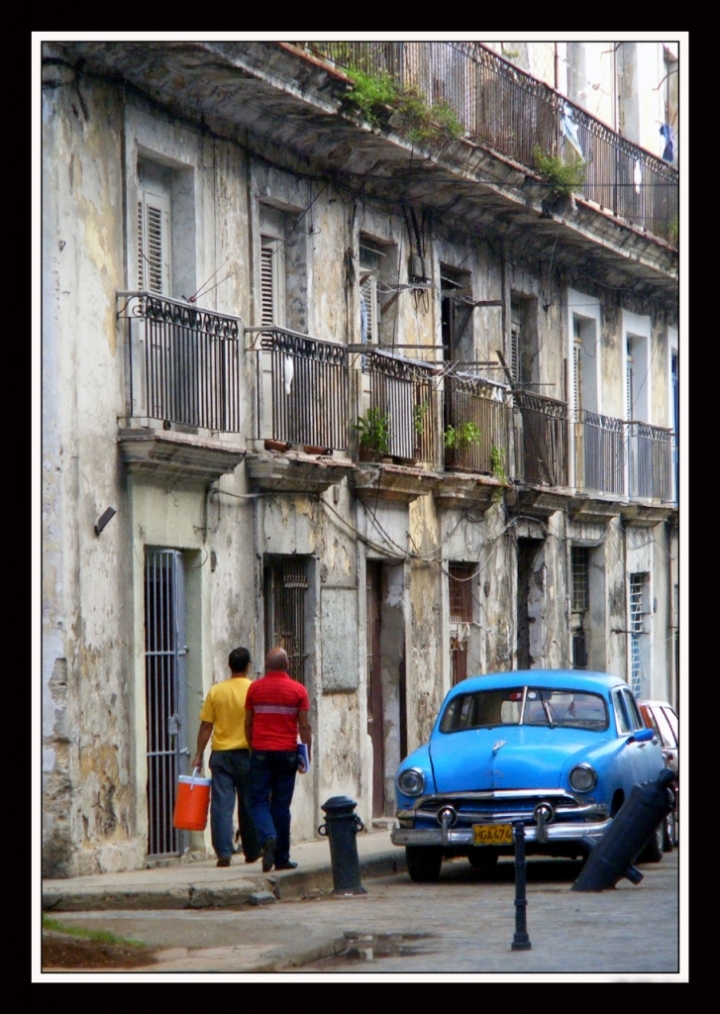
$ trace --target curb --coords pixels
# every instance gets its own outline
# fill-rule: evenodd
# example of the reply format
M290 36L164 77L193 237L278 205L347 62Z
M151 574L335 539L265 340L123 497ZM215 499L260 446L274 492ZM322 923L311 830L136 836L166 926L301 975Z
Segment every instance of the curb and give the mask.
M260 891L270 890L280 900L298 900L312 893L323 894L330 893L333 888L332 870L329 865L307 870L289 871L280 875L270 873L251 880L247 878L226 887L199 883L134 889L71 889L67 891L55 888L42 890L42 909L47 912L80 911L204 909L213 908L237 908L249 903L250 896ZM406 870L404 851L398 850L368 857L360 862L361 877L369 878L391 875Z

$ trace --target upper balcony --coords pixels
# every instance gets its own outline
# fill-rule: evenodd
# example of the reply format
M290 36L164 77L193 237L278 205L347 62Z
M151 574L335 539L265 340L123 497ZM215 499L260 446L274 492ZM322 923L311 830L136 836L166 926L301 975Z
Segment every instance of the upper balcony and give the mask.
M120 420L119 440L122 456L131 471L208 482L235 468L245 456L237 435L242 427L240 381L241 345L241 320L151 292L118 292L119 309L117 317L126 324L127 416Z
M480 43L453 41L416 44L405 42L322 42L307 44L312 51L347 69L358 68L370 74L386 71L401 87L419 90L430 106L443 101L454 113L464 130L474 139L534 171L534 151L537 146L546 155L560 157L568 124L573 132L584 160L584 182L576 192L600 208L676 245L678 212L678 172L673 166L631 142L544 83L526 73Z
M579 495L572 508L576 516L596 519L621 515L631 522L653 524L667 516L670 508L678 500L673 485L673 434L671 430L636 421L626 421L587 411L579 411L574 426L575 485ZM629 499L630 506L622 504Z

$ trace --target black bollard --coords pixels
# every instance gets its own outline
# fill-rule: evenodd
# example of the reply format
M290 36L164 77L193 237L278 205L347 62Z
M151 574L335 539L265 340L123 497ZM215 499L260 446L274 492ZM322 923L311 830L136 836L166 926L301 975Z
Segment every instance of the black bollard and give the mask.
M321 808L326 813L326 823L318 827L318 834L329 837L334 895L361 894L367 893L361 883L356 834L365 827L358 816L353 813L357 803L348 797L341 796L329 798Z
M674 806L674 795L669 786L675 776L671 769L665 768L660 773L656 781L635 784L610 826L598 843L594 845L581 872L572 887L573 891L601 891L614 887L623 876L636 885L643 879L643 875L632 864L645 847L661 821L671 812Z
M515 859L515 880L516 890L514 903L516 907L515 932L511 948L513 950L527 950L533 948L527 932L526 917L526 866L524 825L521 821L513 825L513 832Z

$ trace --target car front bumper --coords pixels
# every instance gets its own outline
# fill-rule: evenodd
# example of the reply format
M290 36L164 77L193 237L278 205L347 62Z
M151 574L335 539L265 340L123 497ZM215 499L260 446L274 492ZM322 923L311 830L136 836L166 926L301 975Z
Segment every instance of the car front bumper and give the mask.
M459 847L474 846L474 836L472 827L436 828L413 828L395 827L390 834L392 843L399 846L416 845L431 845L447 847ZM570 822L545 825L542 844L549 842L580 842L585 838L596 840L600 839L612 823L611 819L592 822ZM539 842L538 826L525 824L525 841L530 842Z

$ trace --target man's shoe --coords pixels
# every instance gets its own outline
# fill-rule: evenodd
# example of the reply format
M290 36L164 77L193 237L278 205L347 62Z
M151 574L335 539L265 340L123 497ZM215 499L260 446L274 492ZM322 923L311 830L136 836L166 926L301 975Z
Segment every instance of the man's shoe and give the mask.
M245 862L246 864L250 864L254 863L260 858L260 854L257 855L251 858L249 857L245 857Z
M217 867L231 867L231 860L230 856L220 856L217 861Z
M275 862L275 851L277 843L275 838L267 838L263 844L262 857L262 868L263 872L269 872L272 868Z
M299 863L289 860L283 863L275 863L275 869L279 871L284 870L291 870L297 868L298 864Z

